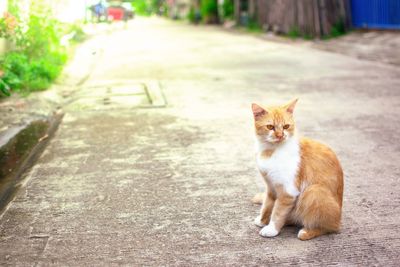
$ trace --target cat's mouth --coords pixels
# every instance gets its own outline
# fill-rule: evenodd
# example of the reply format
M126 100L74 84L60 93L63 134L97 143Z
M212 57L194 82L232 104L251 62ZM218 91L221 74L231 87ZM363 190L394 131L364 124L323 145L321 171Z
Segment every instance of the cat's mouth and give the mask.
M286 136L282 136L284 137L276 138L273 139L269 142L274 143L281 143L286 140Z

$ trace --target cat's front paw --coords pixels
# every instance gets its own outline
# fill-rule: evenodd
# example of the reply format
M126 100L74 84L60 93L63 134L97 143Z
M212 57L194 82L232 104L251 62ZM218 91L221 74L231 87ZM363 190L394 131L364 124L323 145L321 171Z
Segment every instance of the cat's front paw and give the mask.
M263 227L267 225L265 224L261 221L261 215L260 215L256 217L254 221L254 224L259 227Z
M279 232L275 227L274 223L272 222L270 222L267 226L263 227L260 231L259 234L264 237L274 237L278 235L279 233Z

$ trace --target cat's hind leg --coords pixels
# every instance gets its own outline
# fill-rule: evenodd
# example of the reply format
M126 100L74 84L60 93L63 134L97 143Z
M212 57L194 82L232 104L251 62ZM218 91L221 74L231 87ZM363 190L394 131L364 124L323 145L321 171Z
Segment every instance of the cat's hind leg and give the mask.
M312 185L305 189L305 190L299 197L295 212L304 227L298 234L298 238L302 240L307 240L321 235L327 233L335 232L339 231L341 216L341 208L337 200L327 188L320 185Z

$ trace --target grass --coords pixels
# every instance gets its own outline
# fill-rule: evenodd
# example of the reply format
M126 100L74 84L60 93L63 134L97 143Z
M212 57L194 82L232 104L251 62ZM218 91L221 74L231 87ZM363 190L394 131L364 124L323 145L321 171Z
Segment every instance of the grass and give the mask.
M246 28L249 32L256 33L262 33L263 31L262 27L259 24L256 20L252 19L250 19Z
M288 37L292 39L295 39L301 37L300 31L298 27L294 26L292 27L291 28L286 35Z
M338 21L340 22L335 23L332 27L329 35L325 35L321 37L321 39L326 40L333 38L336 38L344 35L349 31L346 31L346 28L344 23L343 20ZM313 40L315 37L310 34L304 33L306 34L302 34L297 26L293 26L285 36L286 36L292 39L302 38L306 40Z
M332 27L329 35L325 36L322 37L323 40L327 40L332 38L336 38L344 35L350 31L346 31L345 25L343 21L343 20L338 21L340 22L335 23Z

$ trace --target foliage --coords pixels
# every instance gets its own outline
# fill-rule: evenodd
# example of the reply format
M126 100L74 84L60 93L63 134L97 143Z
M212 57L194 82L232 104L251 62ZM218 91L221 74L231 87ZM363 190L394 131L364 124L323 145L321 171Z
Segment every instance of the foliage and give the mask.
M170 13L170 8L168 4L165 2L163 2L163 3L160 7L159 15L161 16L168 17L169 11Z
M3 74L1 80L0 87L1 85L1 91L7 95L11 95L9 91L11 88L14 90L22 88L22 82L23 78L27 73L29 68L29 64L27 56L23 54L19 53L8 53L3 60L2 64ZM7 93L4 92L7 91Z
M187 16L188 20L192 23L194 23L196 24L200 22L201 18L200 10L197 8L193 6L191 6L189 10L188 17Z
M149 4L147 0L136 0L132 2L132 5L134 9L136 14L138 15L145 16L149 16L151 12L150 4Z
M17 1L10 1L10 11L15 12L15 26L12 31L3 36L13 43L14 47L13 51L9 52L0 59L0 91L9 96L11 90L26 93L33 91L43 90L48 88L61 72L67 58L66 48L61 45L61 39L66 27L53 18L50 12L40 0L32 2L28 16L19 16ZM71 26L69 30L79 31L78 26ZM3 29L10 29L6 25ZM3 18L4 22L8 18Z
M297 38L301 36L299 28L296 26L292 26L294 27L291 27L287 34L287 36L293 39Z
M136 14L138 15L145 16L149 16L152 14L158 14L160 13L160 9L165 3L165 1L159 0L134 0L132 1L131 2L132 6L134 9Z
M64 33L68 35L68 34L72 34L73 35L71 41L77 43L84 42L82 41L86 40L87 36L83 29L79 23L76 23L72 24L66 24L63 28Z
M7 12L6 12L2 18L0 18L0 38L9 38L14 34L15 28L17 24L17 20L11 13Z
M218 1L216 0L201 0L201 16L205 21L207 23L213 23L217 22L218 18Z
M62 36L61 34L62 30L60 23L54 19L48 18L41 15L31 14L26 24L27 30L21 33L16 40L16 45L19 50L27 55L31 58L36 58L41 57L50 52L58 51L62 49L60 41Z
M190 21L190 22L195 23L195 18L196 20L195 13L195 9L194 7L190 7L187 19Z
M287 34L288 37L294 39L298 38L302 38L306 40L312 40L314 36L308 33L301 33L299 28L297 26L293 26L289 31Z
M249 19L248 23L247 28L250 32L261 32L263 31L261 26L259 24L255 19Z
M304 34L303 37L303 39L308 40L312 40L313 38L313 36L309 34Z
M6 89L5 84L14 90L26 93L32 91L45 90L50 86L51 82L55 80L62 71L62 67L66 60L66 55L55 52L44 56L40 58L31 59L25 54L18 52L12 52L7 54L2 61L2 66L4 73L1 79L2 83L0 81L0 88L2 91Z
M341 36L347 33L346 29L345 24L343 19L342 19L340 20L334 24L332 26L330 33L321 37L324 40ZM297 26L293 26L289 31L287 34L288 37L293 38L293 39L302 37L302 38L307 40L311 40L316 36L310 35L312 34L306 33L302 34Z
M337 37L345 34L346 33L346 29L345 24L342 19L332 26L330 34L331 37Z
M222 5L223 14L224 18L228 19L232 19L234 15L234 1L232 0L224 0L223 4Z

